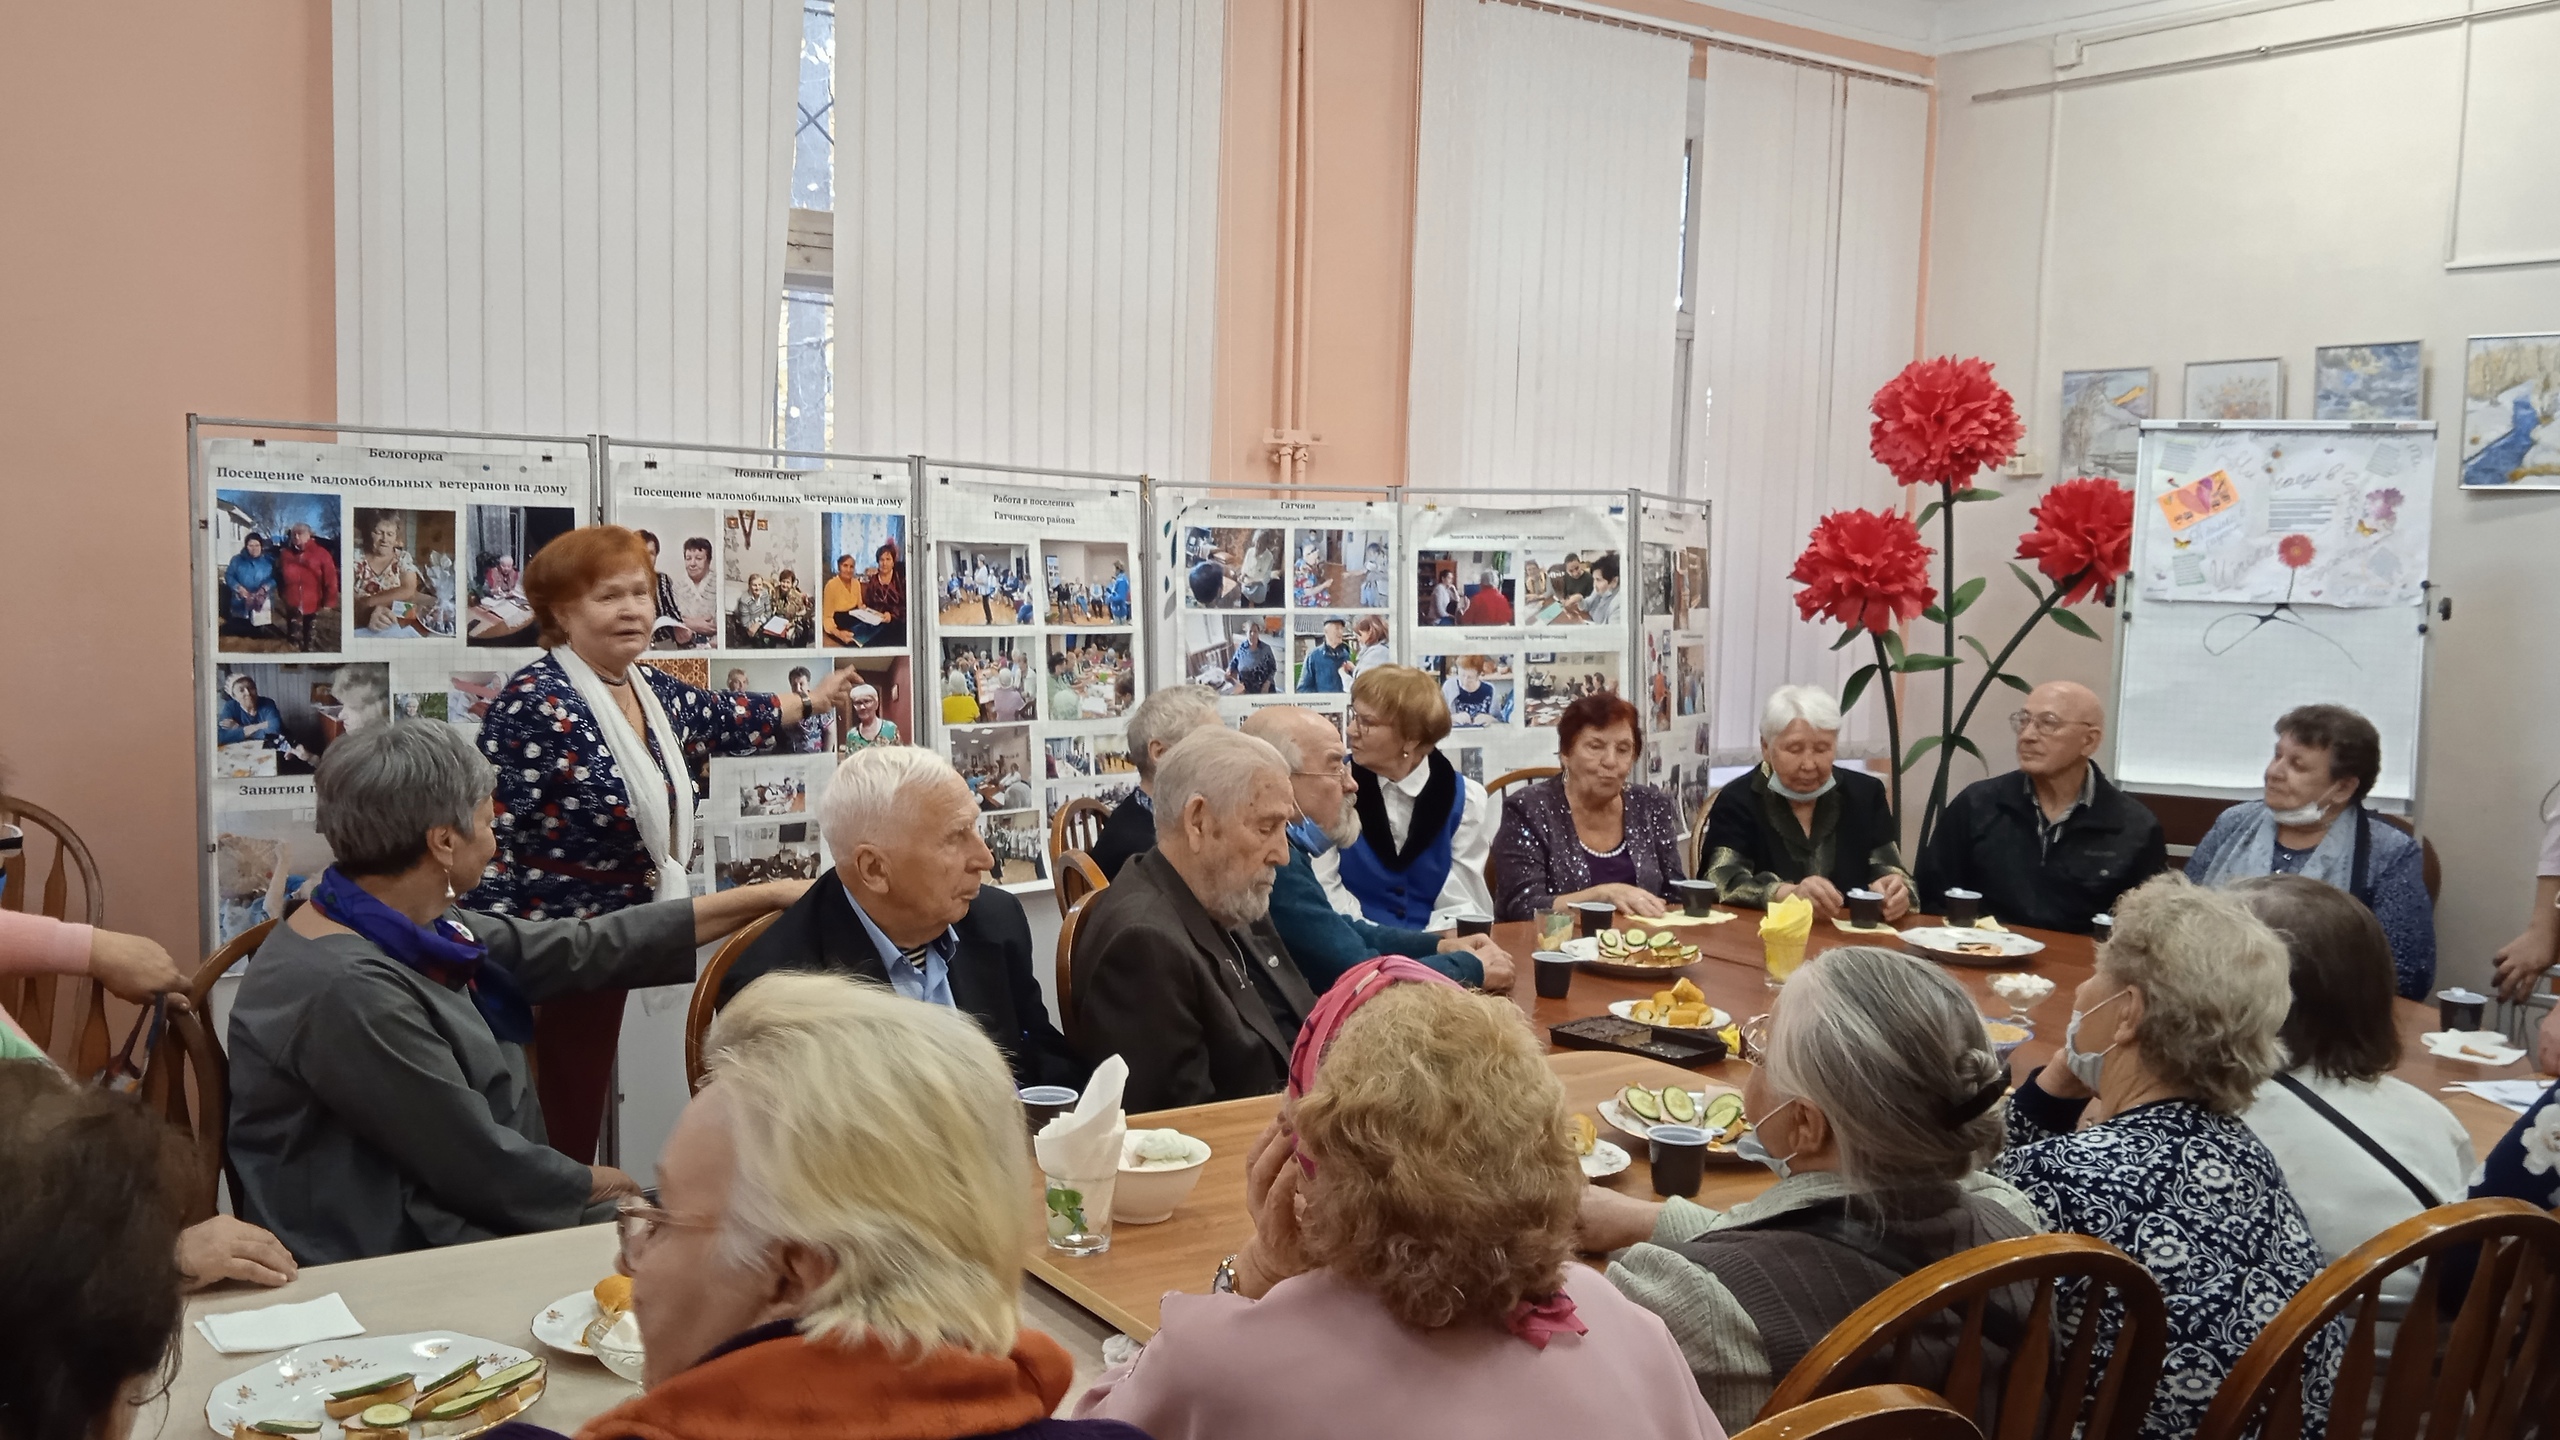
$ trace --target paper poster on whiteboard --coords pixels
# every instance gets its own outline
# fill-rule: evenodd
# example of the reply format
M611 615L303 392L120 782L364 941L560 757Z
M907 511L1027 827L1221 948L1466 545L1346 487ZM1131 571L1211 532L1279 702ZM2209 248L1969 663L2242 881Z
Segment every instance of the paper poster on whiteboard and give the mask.
M958 479L934 467L925 493L933 549L923 576L932 618L932 678L940 709L936 742L980 797L981 833L996 856L998 883L1032 887L1049 881L1048 829L1056 810L1081 796L1114 805L1135 786L1124 738L1125 714L1140 696L1141 647L1135 613L1137 542L1143 522L1141 489L1135 482L1094 484L1016 479L997 484Z
M1644 751L1637 777L1676 797L1686 831L1701 825L1712 786L1708 775L1711 618L1709 608L1711 536L1709 511L1704 504L1676 504L1648 499L1641 502L1638 657L1641 680L1636 698L1644 724Z
M1169 580L1174 593L1174 681L1207 685L1221 696L1221 709L1232 721L1261 704L1289 703L1319 710L1339 720L1358 670L1393 661L1395 511L1386 502L1201 498L1174 506L1166 534Z
M306 894L332 857L314 828L313 772L330 745L347 734L396 719L450 722L472 733L504 676L538 655L536 627L521 585L523 569L543 546L584 522L591 510L586 450L515 455L225 438L205 442L198 577L207 588L198 719L208 764L207 889L216 944L281 913L287 899Z
M2436 442L2431 424L2392 429L2183 427L2149 433L2137 507L2140 594L2151 600L2369 607L2416 604L2426 577Z

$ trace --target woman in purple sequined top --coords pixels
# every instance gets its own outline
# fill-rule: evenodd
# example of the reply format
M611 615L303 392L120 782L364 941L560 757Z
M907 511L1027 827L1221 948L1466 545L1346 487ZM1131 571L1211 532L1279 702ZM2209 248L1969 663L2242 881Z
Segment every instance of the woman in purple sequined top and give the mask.
M1672 882L1686 877L1681 855L1679 818L1672 797L1658 788L1628 781L1642 750L1637 710L1624 699L1606 692L1583 697L1567 708L1559 721L1559 754L1564 773L1505 797L1491 864L1498 920L1522 920L1564 903L1589 900L1612 902L1626 915L1651 919L1665 914Z

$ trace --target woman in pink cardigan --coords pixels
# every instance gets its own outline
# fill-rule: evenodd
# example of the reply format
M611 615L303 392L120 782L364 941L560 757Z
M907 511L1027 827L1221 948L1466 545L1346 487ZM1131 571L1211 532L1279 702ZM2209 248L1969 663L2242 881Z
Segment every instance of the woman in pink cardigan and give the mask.
M1392 956L1353 967L1321 1000L1298 1038L1283 1116L1257 1140L1248 1162L1254 1239L1220 1271L1216 1294L1166 1296L1160 1332L1133 1361L1111 1368L1077 1405L1077 1416L1127 1420L1159 1440L1389 1440L1417 1434L1553 1437L1603 1427L1626 1440L1723 1440L1666 1326L1570 1257L1584 1178L1565 1138L1564 1091L1514 1006L1499 997L1473 996L1419 963Z

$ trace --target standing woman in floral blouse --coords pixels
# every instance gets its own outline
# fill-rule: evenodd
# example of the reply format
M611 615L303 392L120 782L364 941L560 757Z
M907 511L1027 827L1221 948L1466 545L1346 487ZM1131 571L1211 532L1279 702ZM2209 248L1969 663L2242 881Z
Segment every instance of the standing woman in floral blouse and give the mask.
M499 771L495 795L496 856L466 908L532 919L591 917L655 899L681 898L699 887L689 875L699 772L712 754L741 755L774 750L785 731L836 708L859 675L836 670L804 696L708 692L634 660L647 648L658 611L656 572L642 537L620 526L578 529L539 550L522 580L548 654L510 676L482 722L480 746ZM541 1006L534 1026L540 1096L552 1145L575 1159L592 1161L618 1041L625 992L607 991Z

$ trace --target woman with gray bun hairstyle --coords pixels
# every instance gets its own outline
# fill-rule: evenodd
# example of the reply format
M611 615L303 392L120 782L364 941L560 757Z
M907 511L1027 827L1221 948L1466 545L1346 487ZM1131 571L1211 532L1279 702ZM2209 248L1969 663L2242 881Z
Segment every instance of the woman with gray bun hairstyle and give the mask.
M1581 1249L1618 1250L1608 1278L1667 1322L1710 1406L1730 1430L1750 1424L1776 1383L1842 1319L1907 1275L1965 1249L2039 1232L2043 1223L2021 1192L1984 1169L2001 1149L2007 1073L1966 990L1936 967L1904 953L1872 947L1844 947L1807 961L1764 1015L1743 1026L1744 1114L1753 1124L1740 1146L1781 1177L1766 1193L1725 1213L1676 1198L1654 1204L1596 1186L1583 1196ZM1985 1323L1986 1353L1996 1364L2024 1325L2027 1297L2014 1288L1995 1298ZM1916 1355L1952 1355L1958 1318L1950 1311L1917 1334Z

